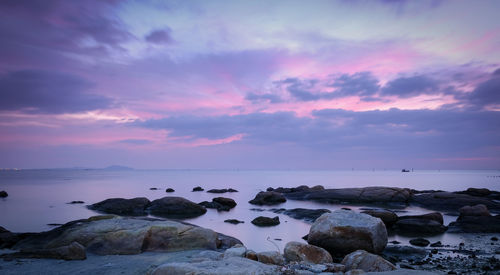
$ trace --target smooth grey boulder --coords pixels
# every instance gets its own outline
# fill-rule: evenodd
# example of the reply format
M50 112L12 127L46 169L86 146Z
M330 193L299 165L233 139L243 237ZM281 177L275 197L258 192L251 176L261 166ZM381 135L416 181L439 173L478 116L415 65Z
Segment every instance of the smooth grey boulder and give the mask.
M292 242L287 243L284 249L284 256L287 261L291 261L300 262L302 261L316 264L325 263L332 263L333 261L332 256L323 248L312 245L292 241Z
M354 251L362 249L374 253L381 253L387 244L387 231L383 222L378 218L365 214L347 210L338 210L331 213L322 214L313 224L310 229L307 240L309 244L315 245L323 248L333 255L345 255Z
M88 206L89 209L109 214L123 215L132 216L142 216L147 214L145 211L150 202L147 198L143 197L138 197L130 199L118 198L111 198Z
M161 217L181 219L184 218L191 218L199 216L205 214L207 210L204 206L195 203L191 201L181 197L172 197L168 196L152 201L147 209L150 214Z
M341 263L341 264L345 265L346 270L360 269L366 272L376 272L391 271L397 269L394 265L380 256L369 253L363 250L358 250L345 256Z

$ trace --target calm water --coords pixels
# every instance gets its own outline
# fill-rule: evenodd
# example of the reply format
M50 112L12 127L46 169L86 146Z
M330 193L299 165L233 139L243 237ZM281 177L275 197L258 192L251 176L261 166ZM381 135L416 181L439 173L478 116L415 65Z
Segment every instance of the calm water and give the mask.
M0 199L0 226L15 232L37 232L51 229L50 223L65 223L72 220L84 218L98 214L84 206L109 198L118 197L126 198L145 197L153 200L167 195L164 190L169 187L174 188L175 192L168 195L184 197L195 202L210 201L213 197L222 196L232 198L238 203L237 207L228 212L221 212L211 209L205 215L186 221L224 233L238 238L248 247L257 251L275 250L274 244L266 240L278 238L283 241L274 241L282 250L287 241L298 240L308 233L310 224L267 211L261 212L251 211L255 206L248 203L258 192L270 187L294 187L300 185L322 185L329 188L380 186L407 187L421 190L436 189L451 191L465 190L469 187L484 187L493 190L500 190L500 170L482 171L417 171L410 173L402 173L398 171L234 171L190 170L143 170L121 171L99 170L23 170L21 171L0 171L0 190L5 190L10 194L6 199ZM288 201L276 207L283 208L325 208L334 210L347 206L322 204L312 202ZM260 215L272 217L279 215L281 224L275 227L261 228L252 225L249 221ZM239 193L213 194L202 192L190 192L194 186L201 186L207 190L213 188L235 188ZM460 241L451 234L430 238L430 240L451 243ZM222 222L230 217L245 221L244 224L234 225ZM425 209L413 207L405 209L411 214L425 212ZM66 203L75 200L85 201L85 205L71 205ZM407 238L391 235L390 240L395 239L405 242ZM445 216L445 224L457 218ZM153 186L162 189L157 191L148 190ZM359 207L351 206L355 211ZM274 207L261 207L265 209Z

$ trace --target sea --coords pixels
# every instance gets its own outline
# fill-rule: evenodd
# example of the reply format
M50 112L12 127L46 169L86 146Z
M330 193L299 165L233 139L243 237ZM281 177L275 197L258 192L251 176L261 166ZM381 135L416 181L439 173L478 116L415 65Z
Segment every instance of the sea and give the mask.
M146 197L151 200L169 196L180 196L197 203L220 196L232 198L237 202L237 206L228 212L219 212L211 208L204 215L184 221L235 237L242 241L247 248L257 251L282 250L288 241L303 241L302 237L309 233L310 223L268 211L273 208L305 208L314 209L325 208L333 211L345 207L358 211L362 206L343 204L327 204L315 202L289 200L281 205L260 207L248 203L259 191L263 191L270 187L295 187L301 185L313 186L322 185L326 188L366 187L371 186L404 187L420 190L435 190L456 191L465 190L470 187L500 191L500 170L416 170L406 173L396 170L235 170L124 170L102 169L41 169L37 170L0 170L0 189L8 192L8 197L0 199L0 226L14 232L35 232L46 231L54 228L53 224L63 224L73 220L86 218L100 214L85 207L108 198L123 198ZM279 217L281 224L273 227L257 227L250 223L257 216ZM453 245L461 241L460 235L447 233L427 239ZM397 210L399 215L420 214L432 211L427 209L412 206ZM212 194L205 191L214 188L232 188L240 191L234 193ZM408 243L409 237L390 235L388 240ZM457 219L444 212L445 225ZM237 219L245 222L235 225L223 222L227 219ZM196 185L204 188L205 192L191 192ZM84 204L67 204L72 201L84 201ZM166 193L165 188L173 188L175 193ZM262 211L254 211L257 207Z

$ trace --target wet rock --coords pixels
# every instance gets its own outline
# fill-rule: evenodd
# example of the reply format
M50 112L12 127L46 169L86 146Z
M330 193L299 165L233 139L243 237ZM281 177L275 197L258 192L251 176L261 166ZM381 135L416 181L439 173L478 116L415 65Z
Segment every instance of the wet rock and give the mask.
M379 218L383 221L386 226L386 227L390 227L395 223L397 222L398 218L398 216L393 211L385 209L368 209L370 210L365 210L360 213L362 213L367 214L374 217Z
M261 252L257 253L257 257L259 262L267 264L278 265L283 265L284 263L284 259L282 255L279 252L275 251L264 251L266 252Z
M413 219L407 218L409 219L404 219L400 220L395 224L395 228L397 232L401 234L412 235L422 235L420 234L429 235L435 235L444 233L447 229L447 227L439 223L434 220L420 219Z
M181 197L163 197L163 198L152 201L148 207L148 211L153 215L169 218L175 218L179 219L196 217L202 215L206 213L206 208L193 202Z
M224 258L235 257L244 257L246 253L247 249L242 245L236 245L230 248L225 251L223 256Z
M219 211L229 211L236 206L236 202L232 199L228 198L218 197L217 198L213 198L211 202L204 201L198 204L207 208L211 208L216 209Z
M366 214L358 213L352 211L338 210L331 213L324 214L315 221L311 227L308 237L308 243L314 245L324 248L333 255L344 255L360 249L376 253L380 253L385 247L387 243L387 232L384 223L379 219Z
M212 201L220 204L224 206L226 206L230 208L234 208L237 204L233 199L229 198L219 197L215 197L217 198L213 198Z
M480 205L470 206L465 206L459 209L460 217L469 216L491 216L491 215L486 206L482 204L478 204Z
M211 193L221 193L234 192L238 192L237 190L230 188L228 189L211 189L206 192Z
M2 227L0 227L0 249L10 248L18 242L25 237L26 237L33 233L23 233L25 234L15 233L11 232Z
M245 258L255 261L258 261L258 257L256 252L252 250L247 250L245 256Z
M153 187L151 188L149 189L151 190L159 190L159 188Z
M6 191L2 190L1 192L0 190L0 198L3 198L8 197L8 193Z
M473 196L484 197L488 196L493 193L488 189L486 188L468 188L466 191L454 192L460 194L465 194Z
M384 257L389 258L393 258L397 260L398 261L404 260L413 262L414 261L419 261L425 258L427 254L426 250L422 248L418 247L410 246L404 246L397 245L393 246L388 246L384 249L383 253Z
M500 215L494 216L467 216L459 217L456 222L452 222L449 226L449 232L456 233L500 233Z
M107 199L103 201L88 206L89 209L105 213L112 214L120 215L137 216L146 215L145 209L149 206L150 202L147 198L141 197L130 199L119 198L115 198Z
M194 187L192 190L192 192L196 192L203 191L205 190L201 187L199 185L198 187Z
M430 247L443 247L443 245L440 241L436 241L438 242L432 243L431 242Z
M485 205L488 209L495 210L500 210L500 203L487 198L488 197L481 197L463 194L448 192L436 192L417 194L413 196L411 201L429 209L433 209L443 211L456 211L464 206L481 204Z
M417 239L413 239L409 241L410 243L410 244L421 247L425 247L429 245L430 243L431 242L426 239L422 238L415 238Z
M282 203L286 202L286 198L280 193L272 191L268 191L264 192L259 192L254 199L250 200L249 203L257 205L273 205Z
M407 215L398 217L398 220L411 219L417 219L432 220L437 222L441 224L443 224L443 217L441 213L437 212L431 212L433 213L429 213L420 215Z
M224 220L224 222L234 224L244 223L244 221L242 221L235 219L226 219L228 220Z
M46 249L42 249L22 250L19 252L8 254L2 255L3 257L12 259L13 258L47 258L52 259L75 260L85 260L86 256L85 247L77 242L73 242L68 245L55 248Z
M330 254L324 249L316 246L305 244L298 242L290 242L285 245L284 251L284 256L287 261L294 261L299 262L303 261L316 264L323 263L331 263L333 260Z
M175 190L171 188L167 188L166 191L167 193L171 193L176 191Z
M169 220L161 220L146 218L130 218L114 216L99 216L83 220L72 221L62 226L49 231L36 234L25 238L14 245L13 249L25 251L31 251L43 249L51 249L69 245L74 242L78 242L85 247L87 251L99 255L122 254L136 254L147 251L161 251L165 252L198 249L214 250L229 245L234 246L236 242L242 243L232 238L215 232L209 229L204 228Z
M260 216L251 221L251 223L257 226L264 227L271 226L275 226L279 224L280 224L279 217L277 216L273 218L272 218Z
M318 217L325 213L330 213L331 211L327 209L306 209L302 208L288 209L280 208L282 209L270 209L270 212L271 211L278 214L284 214L293 218L313 223Z
M341 264L345 265L346 270L360 269L366 272L376 272L391 271L397 269L393 264L379 256L367 252L363 250L358 250L345 256L341 263Z
M232 257L219 260L212 260L190 263L181 263L177 262L164 264L153 270L152 275L174 275L195 274L218 275L245 275L249 274L262 275L270 275L279 274L279 268L276 266L263 264L259 262L244 258L236 257Z
M72 201L68 203L66 204L83 204L86 202L82 201Z

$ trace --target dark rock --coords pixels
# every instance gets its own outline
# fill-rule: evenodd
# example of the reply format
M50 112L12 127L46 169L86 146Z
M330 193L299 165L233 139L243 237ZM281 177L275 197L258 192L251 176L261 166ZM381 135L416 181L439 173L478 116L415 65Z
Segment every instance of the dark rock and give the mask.
M205 191L204 190L202 187L198 186L199 187L194 187L192 191L193 192Z
M361 212L369 215L375 217L380 218L388 228L392 227L393 224L397 222L398 218L398 216L393 211L385 209L372 209L368 210L365 210Z
M473 196L484 197L488 196L493 193L489 189L483 188L468 188L466 191L454 192L460 194L465 194Z
M9 231L2 227L0 227L0 249L9 248L10 248L18 242L24 238L31 235L33 233L13 233Z
M77 242L74 242L66 246L63 246L55 248L44 249L22 250L19 252L8 254L1 255L2 257L11 259L16 258L47 258L52 259L75 260L85 260L86 256L85 247Z
M490 212L489 212L487 207L485 205L479 204L480 205L470 206L465 206L459 209L460 217L469 216L491 216Z
M220 204L224 206L226 206L230 208L234 208L237 204L233 199L229 198L219 197L215 197L217 198L213 198L212 201Z
M216 209L219 211L228 211L236 206L236 202L233 200L229 198L217 197L218 198L213 198L211 202L204 201L198 204L207 208L211 208Z
M426 250L422 248L411 246L404 246L396 245L392 246L392 245L386 247L383 252L383 256L387 258L391 257L396 258L400 260L413 261L419 261L425 258L427 254Z
M145 210L151 202L147 198L141 197L137 198L129 199L119 198L115 198L107 199L103 201L88 206L89 209L94 210L105 213L111 214L122 215L137 216L146 215Z
M443 217L441 213L437 212L431 212L433 213L429 213L420 215L407 215L398 217L398 220L411 219L418 219L433 220L441 224L443 224Z
M331 211L327 209L306 209L302 208L288 209L280 208L282 209L270 209L270 212L271 211L278 214L284 214L293 218L306 221L309 222L313 222L320 216L325 213L330 213Z
M412 235L435 235L444 233L447 229L447 227L434 220L420 219L413 219L407 218L409 219L404 219L400 220L395 224L395 228L397 232L401 234Z
M449 232L456 233L500 233L500 214L495 216L469 216L459 217L456 222L452 222L449 226Z
M238 192L237 190L230 188L228 189L211 189L206 192L211 193L221 193L234 192Z
M176 191L175 190L171 188L167 188L166 191L167 193L171 193Z
M401 267L399 268L408 269L414 270L415 268L407 264L401 263L399 266Z
M249 201L249 203L257 205L273 205L282 203L286 202L286 198L280 193L272 191L268 191L264 192L259 192L254 199Z
M0 190L0 198L3 198L8 197L8 193L6 191L2 190L1 192Z
M272 218L260 216L251 221L251 223L257 226L264 227L271 226L275 226L279 224L280 224L279 217L277 216L273 218Z
M427 239L419 238L415 238L417 239L413 239L409 241L410 243L410 244L421 247L425 247L429 245L430 243Z
M307 234L303 236L302 239L306 241L308 240L308 234Z
M430 247L443 247L442 243L439 241L436 242L431 244L430 243Z
M226 219L228 220L224 220L224 222L234 224L244 223L244 221L242 221L235 219Z
M224 250L232 247L236 245L243 245L243 243L239 240L238 239L221 233L217 233L217 238L216 245L217 249L224 249Z
M494 241L498 241L498 238L496 237L492 237L491 240Z
M159 189L155 187L151 187L153 188L150 188L150 190L159 190Z
M154 215L169 218L189 218L196 217L202 215L206 213L206 208L193 202L181 197L163 197L163 198L152 201L148 209L149 212Z
M500 203L492 200L486 197L481 197L464 194L455 193L449 192L433 192L431 193L427 193L417 194L413 196L411 201L424 207L429 209L433 209L443 211L456 211L464 206L481 204L485 205L488 209L493 210L500 210Z
M82 201L72 201L68 203L66 204L83 204L86 202Z
M50 223L46 225L53 226L60 226L63 224L55 223Z

